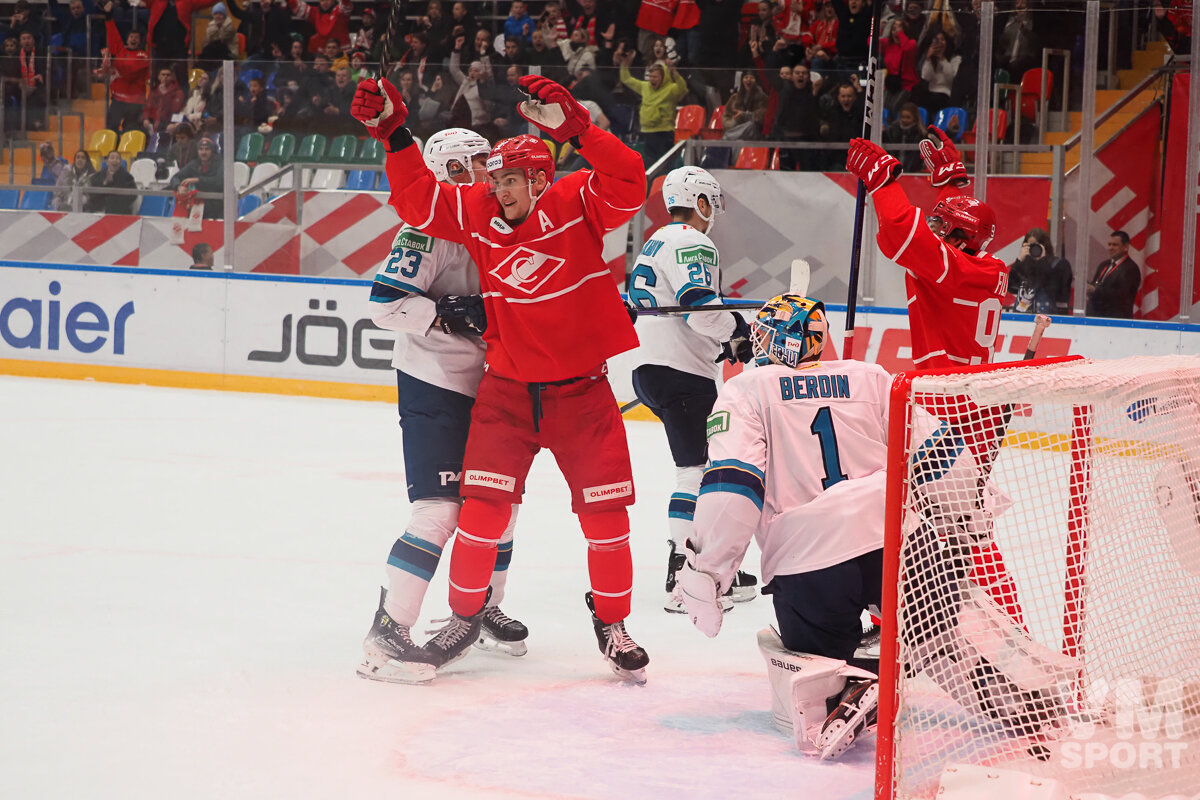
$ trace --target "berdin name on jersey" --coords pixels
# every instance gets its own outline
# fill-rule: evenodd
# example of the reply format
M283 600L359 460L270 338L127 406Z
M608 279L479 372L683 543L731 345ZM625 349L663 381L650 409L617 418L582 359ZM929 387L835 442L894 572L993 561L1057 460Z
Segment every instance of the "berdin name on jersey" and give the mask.
M850 399L849 377L844 374L823 374L819 375L800 375L780 376L779 385L782 399Z

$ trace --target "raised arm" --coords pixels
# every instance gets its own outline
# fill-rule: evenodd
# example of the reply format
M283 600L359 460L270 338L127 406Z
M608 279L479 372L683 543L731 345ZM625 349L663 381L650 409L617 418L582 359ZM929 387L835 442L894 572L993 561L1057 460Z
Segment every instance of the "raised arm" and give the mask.
M613 135L592 125L588 111L561 85L547 78L530 75L520 79L520 88L532 98L518 105L518 113L550 137L561 143L570 142L594 168L580 193L587 209L587 224L602 233L614 229L633 217L644 203L647 190L643 163L640 155L628 147Z
M468 187L455 188L439 183L425 164L409 130L403 125L408 113L400 92L384 77L380 80L368 79L360 83L352 103L351 114L366 126L368 134L382 142L387 152L385 167L392 190L389 201L404 221L439 238L462 243L469 238L463 227L463 193Z

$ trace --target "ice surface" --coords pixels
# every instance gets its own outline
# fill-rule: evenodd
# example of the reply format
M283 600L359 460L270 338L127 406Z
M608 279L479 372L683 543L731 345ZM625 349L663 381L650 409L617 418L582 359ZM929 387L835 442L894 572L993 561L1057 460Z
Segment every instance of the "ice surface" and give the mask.
M585 605L585 547L553 459L545 452L535 461L518 528L505 611L530 625L529 654L521 659L475 651L425 687L361 681L354 673L384 574L384 559L408 516L395 410L386 404L0 377L0 798L221 798L600 798L772 796L863 800L872 794L874 743L868 739L836 764L802 757L772 724L767 684L754 633L773 620L768 597L735 607L717 640L703 638L684 618L661 611L666 549L665 507L674 475L661 426L628 422L639 502L632 509L635 587L629 632L652 656L645 688L619 684L601 661ZM422 622L447 613L444 568L428 592Z

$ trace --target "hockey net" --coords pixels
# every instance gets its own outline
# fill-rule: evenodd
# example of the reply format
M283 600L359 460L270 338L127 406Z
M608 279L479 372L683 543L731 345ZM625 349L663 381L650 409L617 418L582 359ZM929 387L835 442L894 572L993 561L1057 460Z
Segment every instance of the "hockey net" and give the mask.
M934 798L947 767L982 766L1028 773L1071 794L1140 792L1151 798L1200 792L1200 358L1173 356L1102 361L1067 359L900 375L892 387L876 798Z

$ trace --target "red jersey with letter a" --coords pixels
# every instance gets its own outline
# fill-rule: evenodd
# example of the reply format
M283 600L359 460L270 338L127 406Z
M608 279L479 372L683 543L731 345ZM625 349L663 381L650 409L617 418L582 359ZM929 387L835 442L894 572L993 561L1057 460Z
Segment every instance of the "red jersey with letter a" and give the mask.
M982 251L973 255L945 244L929 227L921 210L910 203L903 189L894 182L877 190L872 196L879 224L877 239L882 254L906 269L906 290L913 359L916 368L929 369L989 363L993 356L995 339L1000 321L1002 300L1007 291L1008 267L997 257ZM961 195L957 189L943 190L942 198Z
M464 243L479 270L488 323L485 335L487 367L500 376L524 382L552 382L586 375L614 355L635 348L639 343L610 271L602 257L602 236L635 216L647 194L642 158L612 135L593 126L582 134L580 151L596 169L575 171L545 189L524 221L510 226L488 184L453 185L439 183L425 165L416 145L387 155L386 170L392 189L390 201L404 221L436 237Z

